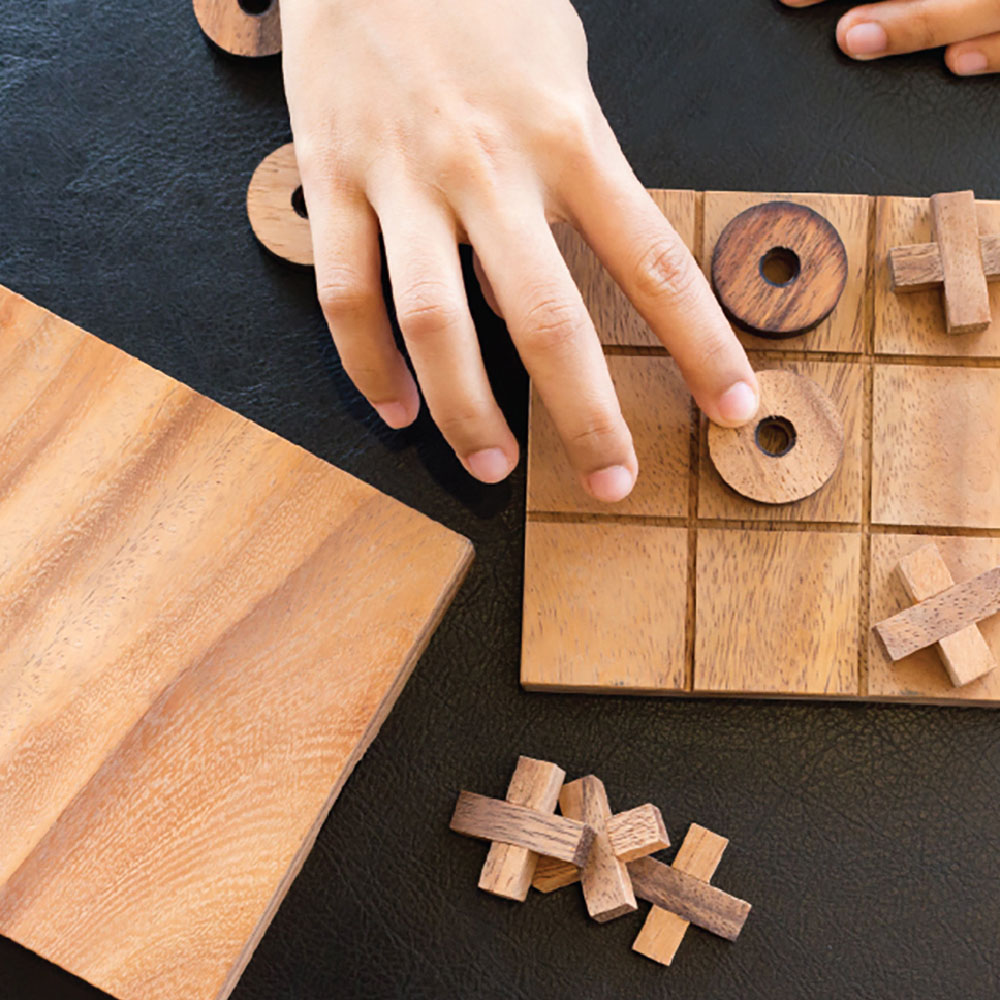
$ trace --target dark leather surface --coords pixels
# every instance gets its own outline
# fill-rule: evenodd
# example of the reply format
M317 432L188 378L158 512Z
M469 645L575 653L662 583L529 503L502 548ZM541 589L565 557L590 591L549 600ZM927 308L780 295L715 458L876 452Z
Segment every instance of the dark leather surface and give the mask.
M471 537L479 554L472 573L374 746L355 772L234 995L241 1000L543 997L976 998L996 995L998 978L1000 715L978 710L528 695L518 689L524 471L496 489L471 484L427 420L398 435L384 430L344 379L313 299L310 277L259 250L243 215L245 185L256 162L289 137L277 59L254 64L225 57L203 41L186 0L0 0L0 281ZM999 82L950 78L937 52L869 66L852 66L834 50L833 25L844 4L793 13L765 0L581 0L597 90L642 180L653 186L921 194L970 186L983 196L1000 197ZM449 834L446 824L459 787L501 795L518 752L556 760L573 776L595 771L619 809L650 800L660 805L676 844L692 819L732 838L716 882L755 904L742 938L734 945L691 931L672 969L662 969L629 951L642 918L624 918L602 927L588 920L576 889L512 905L476 891L485 846ZM0 997L95 1000L98 992L4 941L0 945ZM526 381L502 332L476 296L475 305L495 384L518 435L525 429Z

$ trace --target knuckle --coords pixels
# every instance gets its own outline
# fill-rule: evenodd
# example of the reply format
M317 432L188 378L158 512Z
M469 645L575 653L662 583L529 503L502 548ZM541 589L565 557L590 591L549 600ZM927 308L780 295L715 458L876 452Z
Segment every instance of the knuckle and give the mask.
M405 336L410 339L420 339L438 334L442 331L457 325L461 318L461 309L453 291L442 282L431 279L423 279L411 283L396 295L396 309L398 323Z
M523 316L524 336L528 349L541 353L556 353L572 345L585 321L582 307L554 291L537 295Z
M576 448L584 448L588 451L600 453L611 452L620 444L621 436L620 422L610 414L593 414L584 425L571 433L568 439L570 445Z
M381 289L376 287L360 273L348 267L340 266L324 271L317 284L317 293L320 304L325 316L330 319L356 315L367 312L375 308L381 299Z
M636 260L633 271L634 284L639 295L654 300L682 301L692 293L700 279L700 274L686 249L679 240L659 235L650 242Z

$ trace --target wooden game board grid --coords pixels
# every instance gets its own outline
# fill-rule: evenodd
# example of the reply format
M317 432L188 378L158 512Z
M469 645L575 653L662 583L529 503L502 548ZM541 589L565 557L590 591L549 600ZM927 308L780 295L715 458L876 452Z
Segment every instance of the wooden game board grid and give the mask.
M929 354L882 353L875 348L876 248L879 215L884 198L871 195L868 208L867 257L862 309L864 314L862 350L856 351L812 350L800 347L758 347L759 338L739 334L755 370L797 362L857 365L863 369L861 497L862 511L859 521L712 517L699 515L699 495L703 463L708 461L706 444L707 420L691 399L686 513L682 516L535 509L531 507L533 472L529 456L526 524L614 524L683 529L687 535L686 609L684 623L684 680L682 688L644 688L618 684L602 686L521 681L529 690L619 694L652 694L669 696L900 702L925 704L1000 707L1000 697L970 698L939 696L870 694L869 690L870 616L873 535L1000 539L1000 528L872 522L872 497L874 410L874 373L877 366L1000 369L1000 357L964 356L953 353ZM695 688L698 544L700 533L710 528L759 532L814 532L860 536L861 545L858 586L857 688L851 694L807 692L706 690ZM695 219L689 245L703 270L708 271L711 255L705 243L705 196L716 192L695 192ZM603 343L606 357L671 357L663 346ZM528 437L534 432L533 413L540 402L532 391ZM760 201L799 196L762 193L755 196ZM526 589L524 629L528 627L529 610ZM941 343L954 353L954 343L950 339ZM655 198L669 192L653 192Z

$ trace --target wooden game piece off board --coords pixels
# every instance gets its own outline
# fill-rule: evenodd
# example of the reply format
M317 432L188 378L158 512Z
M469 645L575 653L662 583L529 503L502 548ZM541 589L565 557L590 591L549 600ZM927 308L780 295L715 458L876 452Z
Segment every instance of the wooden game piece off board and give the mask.
M557 237L595 321L635 444L641 472L632 496L614 508L599 504L583 494L537 395L532 396L529 437L523 633L521 679L527 689L623 693L829 698L988 706L1000 706L1000 677L996 670L962 687L953 686L936 650L926 649L893 663L870 626L913 604L895 570L901 558L933 540L955 580L967 580L1000 564L1000 282L988 285L993 319L984 331L956 336L947 334L940 288L897 295L891 290L887 251L894 247L934 242L929 199L819 194L653 191L653 198L706 269L721 231L740 211L779 199L814 208L836 227L847 251L848 273L840 303L816 329L780 342L740 332L755 368L788 369L817 381L837 406L844 426L844 457L830 481L809 498L778 506L744 499L723 482L707 455L707 423L697 412L673 362L579 237L564 226ZM1000 201L976 202L980 236L1000 234ZM980 624L993 656L1000 654L1000 615Z
M344 781L377 732L464 574L472 552L467 541L302 450L5 289L0 288L0 932L121 1000L215 1000L228 996L302 863Z

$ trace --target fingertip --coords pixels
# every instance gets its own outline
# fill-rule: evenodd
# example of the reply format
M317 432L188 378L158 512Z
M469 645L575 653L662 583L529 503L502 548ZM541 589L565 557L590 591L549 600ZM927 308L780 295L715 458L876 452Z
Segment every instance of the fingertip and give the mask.
M955 46L949 46L945 53L945 63L952 72L959 76L967 76L978 75L989 71L990 67L989 59L984 52L974 48L962 48Z
M516 466L517 462L517 454L512 457L502 447L490 447L475 451L462 461L468 472L477 479L488 484L495 484L507 478Z
M745 425L756 415L759 407L759 389L754 378L753 382L743 380L738 381L725 390L716 401L715 414L709 414L715 423L728 427L737 427Z
M886 54L888 49L888 36L884 26L872 21L857 21L850 15L854 12L848 12L839 22L836 31L837 42L842 51L851 58L862 60L874 59Z
M616 503L626 498L631 492L634 486L637 473L623 465L613 465L589 474L584 479L585 489L598 501L606 503Z
M390 428L395 430L402 429L411 425L419 414L420 404L420 395L412 378L408 378L399 398L377 402L372 402L372 406L386 425Z

